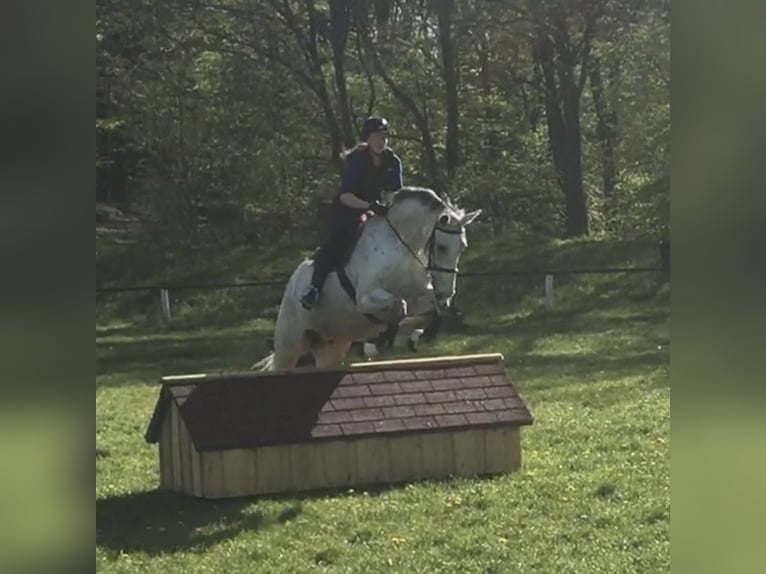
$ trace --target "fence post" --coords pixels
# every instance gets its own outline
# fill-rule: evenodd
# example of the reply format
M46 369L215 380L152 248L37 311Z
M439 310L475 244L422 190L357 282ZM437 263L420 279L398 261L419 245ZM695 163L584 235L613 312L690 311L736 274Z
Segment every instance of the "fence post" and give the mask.
M544 302L546 310L549 310L553 308L553 274L546 274L545 278L544 287Z
M166 319L171 319L171 311L169 291L168 289L161 289L160 293L161 297L161 305L163 314Z

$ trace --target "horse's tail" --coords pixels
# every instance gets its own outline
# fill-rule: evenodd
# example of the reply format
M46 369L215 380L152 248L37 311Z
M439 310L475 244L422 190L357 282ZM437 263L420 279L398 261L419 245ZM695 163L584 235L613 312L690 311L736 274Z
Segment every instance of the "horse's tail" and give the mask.
M274 352L271 353L251 366L251 370L260 371L269 371L274 370Z

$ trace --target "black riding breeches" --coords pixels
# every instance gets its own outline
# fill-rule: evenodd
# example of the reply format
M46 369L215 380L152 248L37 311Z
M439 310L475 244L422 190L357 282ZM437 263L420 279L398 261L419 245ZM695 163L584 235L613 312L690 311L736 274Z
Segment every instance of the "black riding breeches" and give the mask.
M328 239L319 249L314 258L314 269L311 283L320 291L329 273L339 264L354 240L358 230L359 220L346 217L333 217L330 227Z

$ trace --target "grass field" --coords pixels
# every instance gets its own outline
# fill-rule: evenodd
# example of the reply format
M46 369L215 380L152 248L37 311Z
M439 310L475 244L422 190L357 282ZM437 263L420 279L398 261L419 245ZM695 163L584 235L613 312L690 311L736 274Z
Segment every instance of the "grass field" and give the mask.
M178 294L174 318L165 324L157 318L158 300L136 296L101 301L96 336L97 366L96 412L97 418L97 570L104 573L301 572L416 573L588 572L669 572L669 437L670 415L669 364L669 286L659 274L557 276L555 309L547 312L542 305L542 277L493 280L461 279L459 301L468 325L459 333L448 333L420 351L422 355L500 351L506 356L509 373L536 420L522 432L523 466L521 472L492 479L430 482L366 491L343 491L310 496L239 499L222 502L199 501L158 491L157 446L144 443L143 434L156 398L158 376L165 374L243 369L265 353L264 338L270 335L279 292L250 290ZM550 243L531 249L500 241L471 243L463 264L464 269L638 265L657 264L653 245L582 242ZM406 354L402 344L388 355Z

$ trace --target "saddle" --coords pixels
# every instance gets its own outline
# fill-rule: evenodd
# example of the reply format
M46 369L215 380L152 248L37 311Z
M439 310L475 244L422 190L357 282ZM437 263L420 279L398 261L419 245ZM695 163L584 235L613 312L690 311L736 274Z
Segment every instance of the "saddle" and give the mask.
M359 218L356 232L344 251L337 260L337 263L330 267L329 273L336 273L341 286L353 302L356 303L356 290L348 276L345 269L361 236L365 226L369 219L368 213L363 213ZM365 314L369 321L376 324L385 324L386 322L379 319L372 314ZM312 260L321 247L312 254Z

